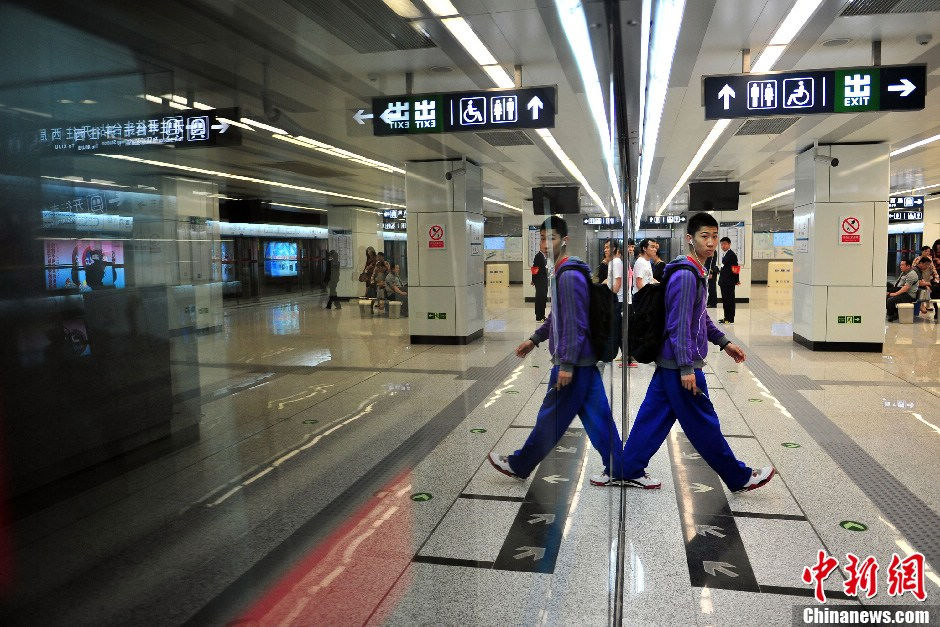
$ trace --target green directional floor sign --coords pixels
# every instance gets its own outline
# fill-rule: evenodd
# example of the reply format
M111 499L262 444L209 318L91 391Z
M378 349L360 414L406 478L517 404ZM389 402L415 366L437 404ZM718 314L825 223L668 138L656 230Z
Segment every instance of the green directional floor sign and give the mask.
M480 428L473 428L475 429L470 429L470 432L476 434L480 434L485 433L488 431L486 429Z
M506 394L517 394L519 393L518 390L508 390L507 389Z
M429 493L424 492L420 492L414 494L410 497L412 501L419 502L425 502L430 500L434 497Z
M781 444L783 447L792 449L799 448L802 446L798 444L793 442L785 442Z
M846 530L860 532L865 531L869 528L865 524L855 521L847 520L839 523L839 526Z
M748 401L754 403L761 403L762 401L762 399L756 398L749 398Z
M315 424L319 422L318 420L314 419L307 419L302 421L304 425L305 424Z

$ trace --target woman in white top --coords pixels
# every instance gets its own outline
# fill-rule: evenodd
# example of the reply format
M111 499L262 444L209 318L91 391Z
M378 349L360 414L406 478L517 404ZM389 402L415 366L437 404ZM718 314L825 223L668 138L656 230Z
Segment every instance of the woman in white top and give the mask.
M656 282L653 276L652 266L650 261L654 252L653 247L653 240L645 237L638 246L638 253L637 258L634 264L634 280L633 293L635 294L647 284Z

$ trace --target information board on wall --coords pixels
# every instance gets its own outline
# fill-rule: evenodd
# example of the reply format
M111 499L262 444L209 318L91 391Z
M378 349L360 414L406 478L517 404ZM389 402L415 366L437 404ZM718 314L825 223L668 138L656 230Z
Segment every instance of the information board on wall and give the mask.
M747 256L745 248L745 226L744 222L721 222L719 225L719 238L728 237L731 241L731 249L736 255L739 261L739 265L743 267L747 265ZM719 250L719 256L723 255L723 251Z
M347 233L331 232L330 237L330 248L337 251L340 268L353 268L352 239L352 235Z
M530 225L528 229L528 258L524 260L527 265L532 266L535 256L539 250L540 244L540 225Z
M516 262L523 261L522 237L485 237L484 254L485 262L507 262L512 261ZM498 246L492 246L499 239Z
M794 238L794 232L762 232L753 234L753 259L793 259L795 243Z

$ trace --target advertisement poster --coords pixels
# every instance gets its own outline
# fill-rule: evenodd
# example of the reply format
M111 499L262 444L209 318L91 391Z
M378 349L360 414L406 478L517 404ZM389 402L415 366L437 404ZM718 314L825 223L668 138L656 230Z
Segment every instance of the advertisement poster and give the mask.
M123 242L103 240L45 240L45 272L46 289L50 291L76 289L82 291L111 288L125 288L124 250Z
M264 250L264 260L265 274L270 277L284 277L297 275L297 254L298 248L296 242L266 242Z

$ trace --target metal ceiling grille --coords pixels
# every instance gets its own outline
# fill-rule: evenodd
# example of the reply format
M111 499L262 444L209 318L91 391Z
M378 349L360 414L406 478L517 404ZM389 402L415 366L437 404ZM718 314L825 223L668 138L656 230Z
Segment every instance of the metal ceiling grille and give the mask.
M259 164L262 169L277 169L308 177L318 179L349 176L348 173L328 167L300 161L284 161L282 162L276 162Z
M940 11L940 0L854 0L842 11L841 16L860 16L886 14L910 13Z
M477 136L493 146L498 147L530 145L533 144L524 131L516 130L510 131L490 131L477 133Z
M710 170L701 173L694 179L695 181L726 180L732 177L736 170Z
M800 119L799 115L792 117L787 117L748 119L738 130L735 134L736 136L757 135L776 135L784 132Z
M289 0L291 5L317 23L336 37L360 53L369 53L434 47L434 43L427 37L419 32L407 21L399 16L380 0L362 0L355 2L337 2L333 0Z

